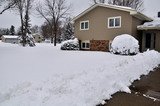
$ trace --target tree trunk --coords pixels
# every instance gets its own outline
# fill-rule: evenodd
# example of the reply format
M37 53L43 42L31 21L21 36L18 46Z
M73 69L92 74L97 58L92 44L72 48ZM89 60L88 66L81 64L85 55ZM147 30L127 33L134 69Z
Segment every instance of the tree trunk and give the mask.
M52 35L51 40L52 45L53 43L53 39L54 37Z
M22 40L22 44L24 48L25 46L25 40L24 27L23 17L22 13L20 13L21 21L21 28Z
M54 38L54 46L56 46L56 42L57 34L55 31Z

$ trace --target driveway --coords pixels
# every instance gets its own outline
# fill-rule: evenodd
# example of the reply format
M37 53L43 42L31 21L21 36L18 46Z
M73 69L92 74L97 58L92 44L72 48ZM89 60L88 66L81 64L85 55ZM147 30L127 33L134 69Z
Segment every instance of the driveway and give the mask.
M160 106L160 67L154 70L157 70L153 72L150 72L147 76L143 76L142 75L141 80L134 81L134 82L130 88L132 92L131 94L123 93L124 92L119 92L113 95L113 98L108 101L107 100L107 104L103 106Z

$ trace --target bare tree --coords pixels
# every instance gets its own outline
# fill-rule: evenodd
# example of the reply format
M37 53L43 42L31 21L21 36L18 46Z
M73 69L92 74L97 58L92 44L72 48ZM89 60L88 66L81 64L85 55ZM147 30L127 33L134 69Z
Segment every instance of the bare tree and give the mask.
M94 4L101 3L105 3L107 1L105 0L91 0Z
M45 39L51 38L52 32L52 30L49 24L47 23L49 22L44 22L44 23L41 27L41 33Z
M1 6L0 14L4 13L5 11L11 9L15 7L17 2L19 1L17 0L0 0L0 8ZM3 5L2 6L2 4L3 4Z
M31 33L39 33L39 29L40 29L38 25L35 25L31 27Z
M16 6L16 10L17 10L19 15L20 15L21 25L20 29L21 27L21 32L23 41L25 41L24 27L24 15L23 17L24 12L24 8L25 0L19 0L19 2L17 2ZM22 45L25 46L25 44Z
M25 46L27 44L26 37L27 33L29 33L29 28L28 30L29 26L29 17L32 6L33 0L19 0L16 4L15 10L17 11L20 17L21 23L21 27L22 41L23 46Z
M51 35L51 43L53 43L53 37L54 39L54 46L56 46L56 41L57 35L59 31L59 26L60 26L59 24L61 20L65 18L68 14L68 12L70 8L71 7L66 5L66 1L64 0L45 0L44 3L44 7L41 3L36 9L38 13L38 15L39 15L43 18L48 22L48 24L52 30Z
M30 25L31 26L29 22L30 22L30 16L29 18L30 12L30 11L32 8L32 4L33 0L26 0L25 7L25 17L24 22L25 20L24 24L25 22L24 28L25 26L25 33L24 31L25 35L27 33L31 33L30 29Z
M110 4L122 6L130 7L137 10L138 11L143 11L143 0L108 0L109 5Z

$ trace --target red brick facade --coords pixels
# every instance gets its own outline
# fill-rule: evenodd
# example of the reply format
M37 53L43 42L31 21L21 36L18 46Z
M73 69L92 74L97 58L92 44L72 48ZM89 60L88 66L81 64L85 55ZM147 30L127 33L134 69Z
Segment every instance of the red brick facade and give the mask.
M90 50L93 51L109 51L109 41L107 40L90 40Z

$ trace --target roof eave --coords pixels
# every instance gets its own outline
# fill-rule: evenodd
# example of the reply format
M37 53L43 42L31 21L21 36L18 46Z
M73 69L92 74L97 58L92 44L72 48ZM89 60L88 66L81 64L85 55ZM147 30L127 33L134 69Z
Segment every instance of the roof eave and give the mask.
M141 20L146 21L153 21L153 19L139 12L134 11L129 13L131 14L131 15Z
M79 19L79 18L89 12L93 9L99 6L104 7L115 9L124 11L129 12L134 11L136 10L132 9L123 8L119 6L112 5L108 4L107 6L107 4L99 3L97 4L96 4L90 7L78 15L72 19L72 22L75 22L75 20Z
M99 5L97 4L96 4L92 6L87 9L75 17L70 21L75 22L75 20L76 20L82 16L87 13Z
M104 7L115 9L125 11L131 13L129 14L141 20L146 21L152 21L153 19L149 17L148 17L145 15L139 12L138 12L134 9L127 8L123 8L119 6L111 5L107 4L109 5L105 4L96 4L92 6L87 9L72 19L73 24L77 19L78 19L84 15L89 12L93 9L99 6Z

